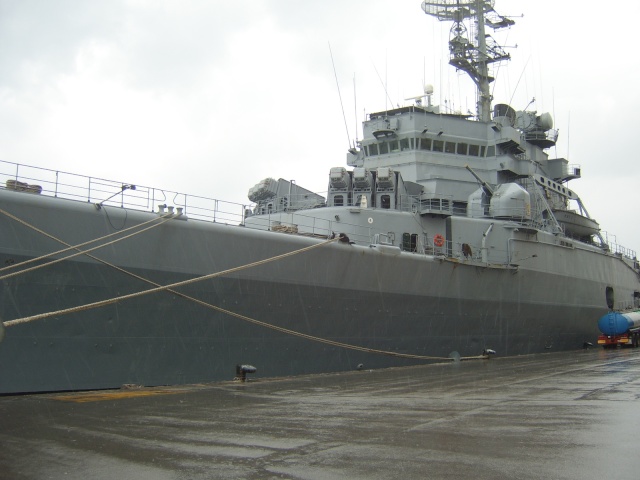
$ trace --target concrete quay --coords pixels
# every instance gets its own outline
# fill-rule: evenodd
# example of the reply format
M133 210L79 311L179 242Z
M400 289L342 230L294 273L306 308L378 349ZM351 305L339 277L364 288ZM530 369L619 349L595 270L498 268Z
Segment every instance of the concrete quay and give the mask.
M640 479L640 349L603 350L595 348L589 350L370 371L197 385L0 397L0 479L27 479L347 479Z

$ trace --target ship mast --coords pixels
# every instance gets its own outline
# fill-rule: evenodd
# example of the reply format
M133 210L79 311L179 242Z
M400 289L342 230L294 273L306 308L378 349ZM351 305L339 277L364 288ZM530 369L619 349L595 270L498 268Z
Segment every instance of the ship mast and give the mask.
M489 26L495 30L513 25L515 21L497 14L493 8L495 0L450 0L428 1L424 0L421 7L425 13L435 17L442 21L452 21L449 44L450 54L450 59L449 63L457 69L466 72L476 85L478 93L477 115L480 121L487 122L491 121L491 100L490 83L495 79L489 75L489 64L511 59L510 55L490 36L485 33L485 27ZM467 28L464 22L467 19L475 19L475 38L470 40Z

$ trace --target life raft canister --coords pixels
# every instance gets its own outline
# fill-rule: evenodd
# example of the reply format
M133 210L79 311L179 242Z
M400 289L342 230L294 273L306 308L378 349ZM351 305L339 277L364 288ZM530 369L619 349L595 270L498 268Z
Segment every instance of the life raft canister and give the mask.
M445 242L445 241L444 237L440 234L436 234L434 237L434 244L436 247L440 247L444 246Z

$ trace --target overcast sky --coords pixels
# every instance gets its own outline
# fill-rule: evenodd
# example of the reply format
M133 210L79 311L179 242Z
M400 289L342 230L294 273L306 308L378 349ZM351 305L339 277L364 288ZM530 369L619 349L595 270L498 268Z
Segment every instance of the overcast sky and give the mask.
M365 114L398 104L422 91L425 82L435 85L434 101L460 111L476 110L472 83L448 66L447 47L450 26L422 13L419 0L226 0L0 0L0 159L244 203L248 189L265 177L286 178L314 191L325 192L330 167L345 166L345 154ZM615 3L618 16L587 6L585 2L546 0L496 0L497 12L515 17L516 26L494 36L508 46L514 60L499 67L494 88L495 102L508 103L521 110L535 97L532 109L553 114L560 136L557 148L549 153L581 165L583 178L568 185L582 197L591 216L622 245L640 251L640 225L637 207L640 161L635 145L640 107L640 67L636 58L637 32L629 25L640 16L638 2L627 0ZM346 128L334 76L338 76L347 124Z

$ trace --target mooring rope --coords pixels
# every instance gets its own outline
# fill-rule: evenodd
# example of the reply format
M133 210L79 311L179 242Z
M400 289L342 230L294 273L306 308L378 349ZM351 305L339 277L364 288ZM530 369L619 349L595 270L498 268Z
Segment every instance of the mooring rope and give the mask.
M67 248L46 254L39 257L32 258L18 263L14 263L4 267L0 268L0 272L17 268L57 255L63 254L74 249L83 253L90 251L90 250L83 252L79 250L79 248L111 237L117 235L139 228L151 223L157 222L159 225L166 222L158 222L161 219L170 219L176 216L170 213L158 217L113 233L75 245L71 245L40 229L4 210L0 208L0 213L29 228L34 230L39 233L64 245L69 246ZM73 257L66 257L62 260L68 259ZM1 280L8 277L0 277ZM43 266L49 265L45 263Z
M199 304L228 315L235 317L253 324L268 328L283 333L312 341L325 344L332 346L368 353L378 354L408 359L423 360L445 360L450 361L455 359L449 357L439 357L400 353L376 349L349 344L307 334L264 322L207 303L191 297L185 297ZM474 358L485 358L483 357L461 357L460 360L466 360Z
M277 331L285 334L336 347L362 352L415 360L442 361L452 361L456 359L449 357L442 357L400 353L370 348L332 340L307 334L268 323L234 312L222 308L174 290L175 287L224 275L284 258L332 243L339 239L330 239L328 241L281 255L224 271L169 285L164 286L89 254L91 250L79 251L78 255L83 254L103 264L142 281L156 286L156 288L103 301L63 310L3 322L4 327L8 327L41 319L100 307L123 300L164 290L205 307L259 326ZM16 218L0 209L0 213L6 214L12 218L48 237L65 245L69 244L37 228L22 220ZM460 357L461 360L486 359L485 355L468 357ZM91 242L70 247L66 251L73 249L79 250L79 247ZM141 224L135 227L145 225Z
M5 327L21 324L54 316L68 314L100 307L126 300L158 292L163 291L222 276L276 261L314 249L336 241L339 239L331 239L323 242L248 264L218 272L201 276L171 284L150 289L83 305L66 309L25 317L4 322Z
M142 229L138 231L99 245L86 250L80 250L79 247L107 238L114 235L114 233L74 246L69 246L69 248L33 259L3 268L0 272L6 268L12 268L39 260L47 258L51 256L71 250L78 250L77 253L39 265L1 276L0 280L6 279L56 264L119 242L126 239L140 234L163 224L177 216L173 214L162 216L162 220L154 225ZM28 226L48 237L67 245L70 245L37 228L0 209L0 213L4 214L26 226ZM127 229L136 228L159 219L154 219L150 221ZM119 234L125 231L114 232Z

